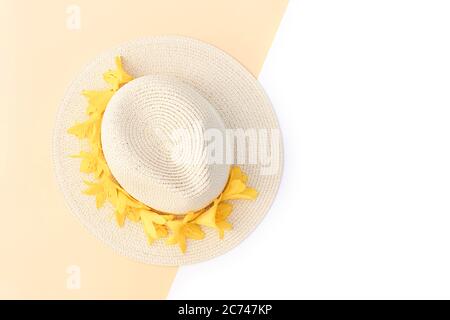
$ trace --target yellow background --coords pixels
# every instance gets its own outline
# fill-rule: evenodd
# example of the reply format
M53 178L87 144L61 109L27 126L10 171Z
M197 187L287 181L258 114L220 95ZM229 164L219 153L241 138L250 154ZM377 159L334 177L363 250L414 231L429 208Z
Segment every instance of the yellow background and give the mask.
M0 298L131 298L138 299L165 298L178 268L157 267L140 264L118 255L87 232L69 212L56 185L52 167L51 150L52 133L56 111L66 88L76 73L100 52L132 39L152 35L173 34L190 36L211 43L232 55L257 76L272 41L288 0L176 0L142 1L97 0L53 1L3 0L0 5L0 32L3 43L0 52L0 100L0 198L2 203L0 229ZM70 30L66 27L67 7L73 3L81 8L81 30ZM66 288L67 268L72 265L79 266L81 271L81 288L74 291Z

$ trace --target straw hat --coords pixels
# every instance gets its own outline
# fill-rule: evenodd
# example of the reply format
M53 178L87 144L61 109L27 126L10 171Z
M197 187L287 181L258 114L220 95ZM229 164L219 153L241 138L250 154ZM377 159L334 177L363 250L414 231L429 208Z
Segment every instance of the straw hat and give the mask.
M257 80L233 58L213 46L188 38L168 36L148 38L128 43L99 56L78 75L67 90L57 116L53 145L54 164L59 185L72 212L92 233L121 254L144 263L163 265L180 265L200 262L225 253L245 239L263 219L275 197L281 179L283 154L278 122L269 100ZM86 129L85 124L96 122L100 125Z

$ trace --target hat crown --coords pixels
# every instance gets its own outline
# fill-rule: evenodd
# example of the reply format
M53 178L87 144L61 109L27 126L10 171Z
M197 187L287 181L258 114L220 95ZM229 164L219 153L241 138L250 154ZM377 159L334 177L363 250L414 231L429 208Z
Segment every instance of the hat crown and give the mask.
M205 130L213 129L225 132L225 124L215 108L198 92L191 86L174 77L157 75L150 75L135 79L118 90L109 102L102 120L101 138L104 155L112 174L123 188L133 197L154 209L167 213L182 214L204 208L218 196L225 186L229 173L229 164L209 164L204 134Z

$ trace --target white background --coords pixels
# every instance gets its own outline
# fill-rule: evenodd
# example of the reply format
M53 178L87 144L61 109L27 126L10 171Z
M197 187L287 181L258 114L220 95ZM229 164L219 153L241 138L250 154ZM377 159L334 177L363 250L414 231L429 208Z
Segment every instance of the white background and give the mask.
M285 146L285 164L284 179L276 201L264 221L250 237L234 250L225 255L205 263L180 268L168 298L175 299L256 298L450 298L450 1L421 0L357 0L351 1L291 0L263 69L260 80L271 98L281 123Z

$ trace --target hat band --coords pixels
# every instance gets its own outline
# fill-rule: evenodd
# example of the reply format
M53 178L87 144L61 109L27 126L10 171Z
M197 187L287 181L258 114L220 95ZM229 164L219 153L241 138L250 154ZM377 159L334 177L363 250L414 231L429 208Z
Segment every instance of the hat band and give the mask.
M142 222L149 245L158 239L167 238L167 244L179 246L182 252L186 251L186 239L202 240L205 236L201 226L212 228L218 231L218 236L223 239L225 231L232 230L232 226L227 219L232 212L233 206L227 201L239 199L255 200L258 194L256 190L247 186L247 176L236 166L232 167L228 181L222 193L204 208L193 212L188 212L181 216L155 210L132 197L127 191L123 189L111 173L103 153L101 142L101 124L104 112L111 97L125 84L134 79L123 68L121 58L116 56L116 70L109 70L103 75L103 79L110 85L110 89L97 91L93 90L86 90L81 93L87 98L88 105L86 111L88 119L71 127L68 132L80 139L87 140L90 150L81 152L71 157L81 159L80 172L93 175L94 181L84 181L88 188L82 193L96 197L96 205L99 210L107 201L113 206L117 223L122 227L127 218L133 222Z

